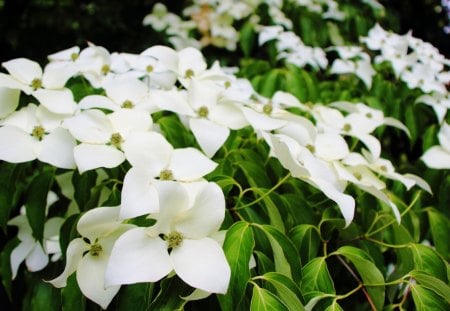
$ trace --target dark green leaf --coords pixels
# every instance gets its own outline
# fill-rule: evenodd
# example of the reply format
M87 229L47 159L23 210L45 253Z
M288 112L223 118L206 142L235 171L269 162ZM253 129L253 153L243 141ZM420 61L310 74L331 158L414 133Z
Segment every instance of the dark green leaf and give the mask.
M303 276L301 286L302 291L305 293L314 291L318 291L329 294L336 294L333 281L330 275L326 262L325 257L317 257L312 260L305 265L302 270Z
M443 214L437 210L432 208L427 209L429 220L431 233L433 240L433 244L435 245L436 249L442 256L448 260L450 259L450 244L448 240L447 240L450 236L450 220Z
M84 296L81 292L76 279L76 275L74 273L67 279L67 283L66 287L62 288L61 291L62 311L74 311L83 310L85 307L86 300Z
M257 278L268 282L275 288L278 298L287 306L289 310L295 311L300 310L304 310L303 304L301 300L302 294L298 286L290 279L284 275L279 273L273 272L269 272Z
M92 197L91 193L92 189L96 186L97 176L97 172L94 170L89 170L80 175L78 171L74 171L72 178L72 183L75 189L74 194L74 198L80 210L81 211L85 211L89 209L88 202L92 201Z
M246 57L250 56L251 53L256 43L256 34L254 30L254 24L249 21L244 24L240 30L239 44Z
M258 287L256 284L254 285L251 303L250 310L255 311L271 311L275 310L280 311L289 311L288 307L276 296L269 291L263 288Z
M448 304L450 304L450 286L439 279L429 275L420 271L415 270L410 272L410 274L416 281L417 282L425 288L426 288L434 292L438 295L442 297L447 303Z
M303 224L295 227L290 231L289 235L294 244L297 248L302 259L302 263L306 263L316 257L321 243L320 237L316 228L312 225L307 224Z
M447 283L448 282L447 275L447 270L445 262L439 255L437 252L430 247L422 244L411 244L410 249L412 250L415 269L423 271Z
M169 278L167 278L161 281L161 288L157 296L145 310L152 310L171 311L181 309L186 302L187 301L180 297L188 296L192 292L192 288L186 284L180 279L176 276Z

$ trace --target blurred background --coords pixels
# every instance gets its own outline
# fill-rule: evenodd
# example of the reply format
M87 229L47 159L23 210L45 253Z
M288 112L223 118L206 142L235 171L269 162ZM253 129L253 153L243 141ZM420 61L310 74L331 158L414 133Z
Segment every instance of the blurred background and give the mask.
M99 0L95 1L79 0L0 0L0 62L19 57L25 57L45 63L48 54L77 45L85 47L87 41L106 47L110 51L124 51L134 53L140 52L151 45L163 42L160 34L156 33L149 27L144 27L142 23L143 17L150 12L156 0ZM450 32L448 11L450 6L450 0L416 0L412 1L390 0L380 0L387 10L387 20L391 29L402 34L412 29L414 35L430 42L440 49L441 53L450 58ZM169 10L176 13L181 10L181 6L185 5L184 1L162 1L168 6Z

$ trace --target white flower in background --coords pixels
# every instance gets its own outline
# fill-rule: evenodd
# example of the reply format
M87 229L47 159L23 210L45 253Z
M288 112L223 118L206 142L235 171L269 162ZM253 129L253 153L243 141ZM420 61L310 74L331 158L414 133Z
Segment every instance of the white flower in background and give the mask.
M282 26L278 25L275 25L271 26L261 26L259 31L258 42L260 46L266 43L267 42L278 39L278 37L284 30Z
M1 122L0 133L0 159L14 163L20 163L30 161L37 159L55 166L61 168L71 169L75 168L75 163L73 153L76 142L72 136L62 125L65 116L53 113L42 106L37 106L33 104L29 105L12 114L6 119Z
M186 148L174 149L170 144L161 134L154 132L141 133L136 134L129 138L123 146L127 159L133 167L129 170L125 176L122 192L122 196L120 216L121 219L131 218L159 211L158 190L158 181L176 180L182 182L192 182L201 180L203 176L209 173L215 169L217 165L198 150L190 147Z
M114 243L122 234L135 226L128 224L121 224L117 219L120 207L116 206L114 207L100 207L92 209L85 213L79 220L77 224L77 230L82 237L73 239L69 244L66 253L66 265L63 272L57 277L47 282L58 288L65 287L67 283L67 278L76 271L76 278L81 291L84 295L105 309L120 289L118 285L105 287L105 272L109 257Z
M447 92L445 95L441 93L435 92L432 93L423 95L416 99L416 103L423 103L432 107L437 117L438 121L440 125L443 121L450 106L450 94Z
M421 158L428 167L436 169L450 169L450 125L447 123L443 123L439 132L438 137L440 145L434 146L427 150Z
M143 282L157 282L173 270L181 279L189 285L207 292L224 294L227 290L230 279L230 268L226 260L225 255L219 243L211 237L218 231L225 215L225 199L219 186L213 183L206 183L196 194L194 202L190 204L189 196L185 188L176 182L162 183L159 193L160 197L160 212L150 216L157 220L154 226L146 228L142 227L129 230L118 239L113 248L106 272L106 286L113 286Z
M436 76L437 72L430 66L428 64L416 63L409 69L402 72L401 79L408 84L409 89L420 88L423 92L428 93L433 92L446 93L446 86L439 81L438 81Z
M156 3L153 7L152 12L144 17L143 21L143 25L149 25L157 31L162 31L171 25L175 24L180 23L181 19L178 15L168 12L167 7L162 3Z
M81 142L74 149L74 156L76 164L80 173L93 169L101 167L112 168L118 166L125 160L125 156L122 150L122 145L129 137L138 132L143 132L151 130L153 122L150 115L134 109L121 109L107 115L100 110L94 109L89 110L84 110L75 116L64 121L64 126L67 128L74 138Z
M6 117L12 113L16 110L19 104L20 90L18 89L14 89L6 87L1 87L0 85L0 120Z
M333 47L332 49L337 51L337 52L341 58L334 61L330 69L330 73L340 74L353 73L364 82L367 88L370 89L372 84L372 78L376 73L371 64L370 56L367 53L363 52L362 48L354 46L350 46L346 47L342 46L340 47Z
M40 104L44 106L53 113L66 114L70 114L74 112L76 103L74 101L72 92L68 89L64 87L66 82L74 74L72 70L67 70L63 67L46 66L43 72L39 64L26 58L18 58L2 63L3 67L9 72L9 75L0 72L0 87L5 87L11 89L20 90L28 95L32 95L38 100Z
M21 208L21 214L8 221L8 225L19 227L17 236L20 241L19 245L14 248L10 256L10 261L13 280L17 276L18 268L24 260L28 270L32 272L39 271L46 267L49 261L49 255L52 255L52 261L56 261L60 258L61 252L59 245L59 230L64 221L64 219L60 217L54 217L47 220L44 225L44 231L42 244L33 237L32 229L29 223L24 207ZM59 199L54 192L49 192L47 199L47 208Z

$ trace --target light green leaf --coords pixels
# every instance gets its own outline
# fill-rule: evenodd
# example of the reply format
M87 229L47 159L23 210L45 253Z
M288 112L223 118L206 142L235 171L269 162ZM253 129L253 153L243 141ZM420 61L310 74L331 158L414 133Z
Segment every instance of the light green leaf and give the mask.
M450 304L450 286L439 279L429 275L420 271L415 270L410 272L410 274L416 281L418 283L424 287L434 292L443 298L447 303L448 304Z
M448 283L446 266L444 260L440 257L438 253L430 247L422 244L411 244L410 249L412 250L415 269L423 271L435 277L440 279L446 283Z
M298 286L290 279L284 275L279 273L273 272L269 272L257 278L268 282L275 288L278 298L287 306L289 310L295 311L299 311L304 310L303 304L300 298L302 294Z
M295 227L290 231L289 235L294 244L297 248L300 254L303 264L308 262L317 256L321 241L319 234L315 227L312 225L306 224L302 224Z
M245 290L250 277L250 273L249 264L255 243L252 229L249 223L241 221L234 224L228 229L223 247L227 260L231 268L231 276L230 283L227 294L218 296L220 304L223 310L234 310L242 299L245 294Z
M255 311L275 311L273 310L282 311L289 311L288 307L276 296L269 291L263 288L258 287L255 283L253 290L252 298L251 301L250 310Z
M308 302L304 309L307 311L312 311L317 304L318 303L322 300L328 298L330 298L336 296L332 294L327 294L320 292L311 292L306 295L305 295Z
M253 28L254 27L252 22L248 21L242 26L242 27L240 31L239 42L239 44L246 57L249 57L251 53L256 42L256 34Z
M331 305L326 308L325 311L343 311L342 306L341 308L339 304L338 304L336 300L334 300Z
M450 236L450 220L443 214L437 210L433 208L428 208L427 211L429 219L431 234L433 238L433 244L435 245L436 249L442 256L448 260L450 259L450 243L447 241Z
M436 294L433 291L429 290L423 286L418 284L411 284L410 288L415 306L417 311L427 311L431 310L436 311L442 310L443 311L449 310L450 307L448 303L447 303Z
M363 284L364 284L371 299L377 310L382 309L384 302L385 293L384 278L382 274L371 260L369 255L363 251L357 248L350 246L343 246L336 251L331 254L334 255L341 255L345 257L350 260L357 270L362 279Z
M304 266L302 271L303 275L301 286L302 291L306 293L314 291L318 291L329 294L336 294L333 281L330 275L326 262L325 257L317 257L312 260L306 265Z

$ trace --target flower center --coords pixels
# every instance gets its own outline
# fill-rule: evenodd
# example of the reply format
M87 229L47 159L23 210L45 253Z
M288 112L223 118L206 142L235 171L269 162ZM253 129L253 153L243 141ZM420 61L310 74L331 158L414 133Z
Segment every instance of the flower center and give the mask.
M121 145L123 142L124 141L120 133L115 133L111 135L110 141L111 145L112 145L119 149L121 148Z
M43 80L36 78L31 81L31 87L34 89L32 90L36 90L42 87L42 81Z
M362 178L362 174L358 172L354 172L353 174L356 179L360 181Z
M270 115L272 113L273 109L273 107L271 103L267 103L269 104L265 104L263 107L263 113L267 115Z
M226 81L224 85L225 88L227 89L227 88L231 87L231 82L230 81Z
M313 145L309 144L307 144L306 147L311 153L314 153L315 151L315 147Z
M172 232L165 236L165 240L167 241L169 248L173 249L174 248L179 247L182 243L183 239L183 235L180 232L176 231L172 231Z
M125 100L122 104L122 106L121 107L126 109L130 109L134 107L134 103L133 105L132 101L129 100Z
M106 64L104 64L101 69L101 73L104 75L105 75L110 72L110 66Z
M76 53L72 53L70 56L71 60L74 61L78 59L79 55Z
M148 65L146 68L146 71L149 73L153 72L154 68L152 65Z
M350 132L352 128L350 124L346 123L347 124L344 124L343 130L346 132Z
M44 137L45 131L45 129L41 126L35 126L32 131L31 135L36 138L40 141Z
M198 116L203 118L207 118L209 114L209 111L207 107L205 106L203 106L199 108L197 114L198 112Z
M366 114L366 117L370 119L373 117L372 112L371 114L370 112Z
M160 180L173 180L173 175L172 171L168 169L165 169L161 171L159 176Z
M91 247L89 251L89 254L96 257L100 255L100 254L103 250L102 246L96 241Z
M189 78L188 79L194 76L194 71L191 69L187 69L185 73L185 78Z

